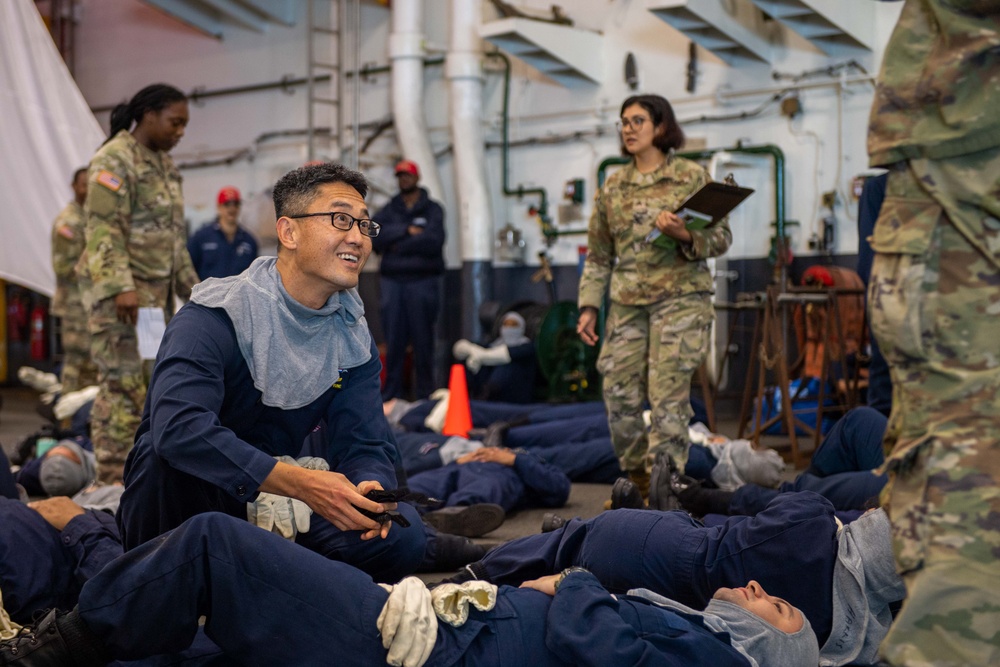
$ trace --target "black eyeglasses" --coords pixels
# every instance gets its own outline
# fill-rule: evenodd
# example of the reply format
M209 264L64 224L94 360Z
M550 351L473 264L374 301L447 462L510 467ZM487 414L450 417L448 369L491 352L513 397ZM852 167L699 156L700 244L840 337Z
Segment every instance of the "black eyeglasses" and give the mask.
M628 129L640 132L644 124L648 119L641 116L636 116L630 119L623 117L616 123L616 128L620 134L624 129Z
M318 216L330 216L332 227L344 231L349 231L356 222L360 232L364 235L373 238L379 235L381 225L370 219L359 219L345 212L318 212L304 214L290 215L284 216L289 218L296 219Z

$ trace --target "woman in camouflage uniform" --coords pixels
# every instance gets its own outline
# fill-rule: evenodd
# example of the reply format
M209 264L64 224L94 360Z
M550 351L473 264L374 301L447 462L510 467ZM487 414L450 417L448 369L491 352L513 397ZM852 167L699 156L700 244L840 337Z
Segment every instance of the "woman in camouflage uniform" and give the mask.
M109 483L122 481L122 469L140 421L151 365L139 358L135 326L139 307L162 308L168 321L173 312L174 295L187 299L197 279L187 248L180 174L168 154L183 135L189 117L186 95L171 86L156 83L138 92L128 104L119 105L112 111L110 137L90 161L85 226L88 277L89 327L92 335L91 352L98 369L99 391L92 410L92 438L97 458L98 481Z
M630 96L622 105L620 127L623 154L632 156L633 161L611 176L598 192L588 234L588 253L579 289L580 315L577 330L585 344L597 344L597 314L610 283L610 296L605 339L597 365L604 378L604 395L613 443L622 466L644 497L648 497L649 471L656 454L668 452L682 470L687 459L690 381L709 351L709 330L715 315L710 299L714 285L705 259L723 254L732 242L731 232L725 218L702 229L689 229L673 211L711 179L699 164L673 155L685 139L668 101L659 95ZM648 434L641 415L647 401L652 412ZM665 238L655 244L645 239L656 228Z

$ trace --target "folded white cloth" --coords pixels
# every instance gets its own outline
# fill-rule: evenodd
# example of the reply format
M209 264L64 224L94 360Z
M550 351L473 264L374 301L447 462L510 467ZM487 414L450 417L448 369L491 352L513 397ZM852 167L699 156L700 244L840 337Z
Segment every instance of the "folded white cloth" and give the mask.
M396 667L422 667L430 655L435 644L438 625L431 599L431 593L419 578L411 576L392 586L384 584L378 584L390 593L386 602L376 621L378 629L382 637L383 648L388 649L387 663Z

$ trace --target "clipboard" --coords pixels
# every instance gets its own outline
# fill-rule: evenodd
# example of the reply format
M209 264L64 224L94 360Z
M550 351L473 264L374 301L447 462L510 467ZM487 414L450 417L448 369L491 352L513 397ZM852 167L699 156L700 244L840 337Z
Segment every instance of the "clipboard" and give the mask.
M688 198L675 210L676 214L684 220L688 229L702 229L727 215L756 191L752 189L719 182L709 182ZM646 236L646 241L661 248L670 249L676 247L677 241L671 237L663 234L655 228Z

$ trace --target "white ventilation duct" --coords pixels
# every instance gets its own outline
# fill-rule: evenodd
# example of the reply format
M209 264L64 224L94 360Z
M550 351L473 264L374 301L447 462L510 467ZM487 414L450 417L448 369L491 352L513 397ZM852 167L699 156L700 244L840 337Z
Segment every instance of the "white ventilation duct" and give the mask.
M482 132L482 98L483 92L480 41L478 30L481 20L481 0L451 0L450 46L446 61L446 74L449 84L450 117L460 229L461 255L463 262L490 261L493 247L493 230L492 209L486 185L484 138Z
M430 145L424 114L424 36L422 32L423 0L392 0L392 32L389 38L389 54L391 62L392 84L392 106L397 139L404 158L416 162L421 170L421 183L428 191L432 199L443 201L443 190L434 155Z

